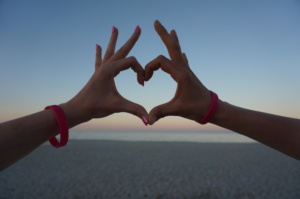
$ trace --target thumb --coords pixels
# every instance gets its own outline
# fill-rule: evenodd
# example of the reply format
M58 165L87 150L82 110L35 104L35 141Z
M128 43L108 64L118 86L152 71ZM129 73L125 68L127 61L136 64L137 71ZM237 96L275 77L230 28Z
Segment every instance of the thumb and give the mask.
M149 123L148 118L149 117L148 113L144 107L140 105L130 101L124 98L123 99L121 103L120 102L121 107L120 108L121 112L126 112L134 115L140 118L145 125L146 127Z
M162 118L167 116L174 115L172 107L172 104L169 102L155 107L150 111L149 116L149 124L152 125L157 121Z

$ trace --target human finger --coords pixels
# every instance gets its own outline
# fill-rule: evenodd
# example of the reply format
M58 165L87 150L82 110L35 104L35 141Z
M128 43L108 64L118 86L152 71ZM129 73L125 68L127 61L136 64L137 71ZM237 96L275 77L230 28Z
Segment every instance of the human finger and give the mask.
M176 115L175 110L171 101L170 102L157 106L150 111L149 116L149 124L152 125L160 119L165 117L168 116Z
M123 98L120 104L119 111L124 112L126 112L134 115L140 118L145 125L146 127L149 123L148 118L149 117L148 113L144 107L140 105L130 101L124 98Z
M172 37L178 44L180 47L180 44L177 34L175 30L171 30L170 33L170 34ZM183 62L185 63L182 65L186 67L189 68L188 61L188 60L185 53L183 53L181 54L182 58Z
M171 36L174 40L175 41L177 42L180 47L180 45L179 40L177 34L175 30L171 30L170 33Z
M141 30L139 26L137 26L134 31L134 32L127 42L112 56L110 60L113 61L124 58L127 56L137 41L141 33Z
M114 55L115 51L116 44L118 36L118 30L114 25L112 28L112 32L110 40L106 51L103 59L103 62L106 62L108 60Z
M153 72L161 68L163 71L171 75L174 80L176 81L178 80L177 78L179 71L180 73L180 68L170 60L165 57L162 55L159 56L150 62L145 66L145 75L144 80L147 81L153 76Z
M185 53L182 53L183 61L185 62L185 66L190 69L190 68L187 57Z
M176 40L176 38L174 39L167 31L161 23L157 20L154 22L154 26L156 31L161 38L167 49L170 56L171 60L177 63L181 64L183 60L182 61L181 53L181 49L179 44Z
M97 70L97 68L101 65L102 61L102 51L101 47L97 44L96 45L96 51L95 66L95 70Z
M115 61L113 67L110 67L110 71L111 69L115 77L121 71L126 70L130 68L135 72L137 73L137 80L139 84L144 85L144 70L142 66L140 64L136 59L135 57L130 57Z

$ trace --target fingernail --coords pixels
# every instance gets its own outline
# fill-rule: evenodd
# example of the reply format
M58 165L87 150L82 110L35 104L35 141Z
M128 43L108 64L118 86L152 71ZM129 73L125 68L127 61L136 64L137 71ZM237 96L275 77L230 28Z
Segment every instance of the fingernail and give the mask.
M97 43L96 45L96 50L99 50L100 48L100 47Z
M145 116L141 116L141 118L143 122L145 125L146 126L149 124L147 118Z
M114 25L112 28L112 33L114 33L117 29Z
M137 26L136 27L134 31L135 32L139 31L140 29L139 25Z
M144 80L142 83L142 86L144 86Z

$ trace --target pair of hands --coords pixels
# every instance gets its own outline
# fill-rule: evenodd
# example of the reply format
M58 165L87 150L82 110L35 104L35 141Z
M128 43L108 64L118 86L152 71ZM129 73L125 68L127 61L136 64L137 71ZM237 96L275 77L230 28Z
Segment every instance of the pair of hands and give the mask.
M96 44L96 51L95 72L84 88L72 99L68 102L79 108L78 112L83 115L80 116L83 121L87 121L93 118L98 118L105 117L111 114L119 112L127 112L141 118L145 125L150 124L152 125L161 118L168 116L179 116L193 120L200 120L206 113L209 108L211 98L210 93L194 74L190 68L185 54L181 52L179 41L175 30L171 30L169 34L159 21L154 21L154 28L167 48L171 59L165 57L160 55L146 65L144 70L135 57L126 57L142 33L138 25L133 34L127 42L115 53L116 42L118 35L118 31L114 26L112 33L105 55L102 60L102 50L100 46ZM130 68L137 73L137 80L139 84L144 85L144 81L149 81L153 75L154 71L160 69L169 74L177 83L177 89L174 97L168 102L155 107L148 114L144 107L128 100L121 96L116 87L114 79L120 72Z

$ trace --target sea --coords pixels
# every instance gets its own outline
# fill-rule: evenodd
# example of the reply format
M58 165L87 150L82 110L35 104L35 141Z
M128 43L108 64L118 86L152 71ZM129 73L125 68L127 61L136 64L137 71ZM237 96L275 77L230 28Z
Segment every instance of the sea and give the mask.
M212 143L252 143L257 142L245 136L232 132L228 131L214 132L209 131L205 132L196 132L190 131L186 132L178 131L149 131L151 132L144 131L140 132L136 131L103 131L99 132L95 131L70 131L70 140L98 140L121 141L135 141L158 142L189 142Z

